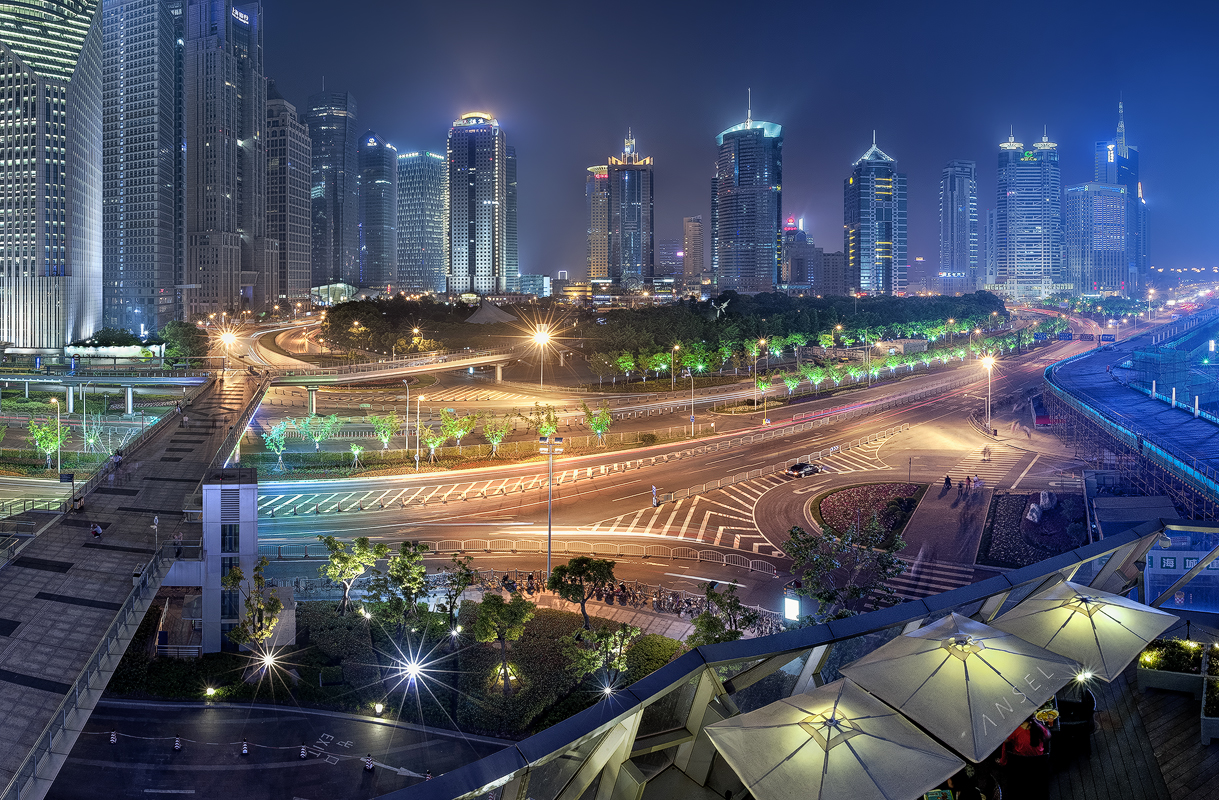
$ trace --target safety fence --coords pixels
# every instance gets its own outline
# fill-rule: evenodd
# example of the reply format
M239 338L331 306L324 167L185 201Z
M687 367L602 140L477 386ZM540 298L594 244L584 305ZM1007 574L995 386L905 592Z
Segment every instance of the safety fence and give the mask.
M261 400L271 383L271 378L263 372L255 387L253 393L236 422L229 431L212 462L212 468L227 466L233 454L236 450L249 424L260 404Z
M610 542L555 541L551 553L566 556L580 556L658 558L698 561L737 567L774 576L778 572L770 561L749 558L738 553L679 546L675 547L658 544L638 544ZM467 540L444 540L428 543L431 550L437 553L467 553L546 554L546 542L537 540L497 539L471 539ZM329 551L321 543L301 543L297 544L259 544L259 555L276 560L298 560L328 557Z
M904 424L871 434L785 461L781 464L774 464L670 493L663 493L658 496L659 503L670 502L698 495L724 487L783 471L798 463L813 463L825 457L854 449L866 444L885 439L910 428L909 424ZM773 432L777 435L787 436L825 424L820 420Z
M260 373L274 378L352 375L431 365L446 365L442 368L458 367L462 361L481 359L499 356L510 358L515 352L515 348L495 348L479 350L453 350L435 351L424 354L414 354L408 357L394 359L372 360L366 362L326 368L301 368L260 370Z

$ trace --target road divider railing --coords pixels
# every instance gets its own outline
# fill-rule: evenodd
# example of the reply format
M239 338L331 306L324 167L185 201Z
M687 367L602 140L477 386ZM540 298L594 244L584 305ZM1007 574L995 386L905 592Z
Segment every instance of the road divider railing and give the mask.
M801 456L771 465L670 493L663 493L658 496L659 503L672 502L764 476L784 471L797 463L814 463L826 457L851 450L870 443L883 440L910 428L909 424L904 423L900 425Z
M462 361L475 360L501 356L507 361L517 353L514 347L505 348L452 350L434 351L422 354L413 354L400 358L380 360L372 360L357 364L352 364L335 367L319 367L279 368L259 369L260 373L267 375L273 378L296 377L354 375L433 365L448 368L460 366Z

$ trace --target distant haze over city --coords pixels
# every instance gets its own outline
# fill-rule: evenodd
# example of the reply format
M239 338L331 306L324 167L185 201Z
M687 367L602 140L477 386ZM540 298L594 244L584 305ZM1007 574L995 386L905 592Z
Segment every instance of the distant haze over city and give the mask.
M1212 6L1137 8L1131 3L1030 4L1014 9L963 3L788 6L758 11L756 20L732 22L741 8L721 3L663 4L617 20L598 7L534 2L508 10L496 3L463 4L458 25L449 6L375 5L346 16L319 2L266 1L266 70L289 100L300 105L322 87L353 92L359 103L359 122L403 151L444 148L447 129L462 112L485 109L498 117L519 157L520 272L584 275L587 219L583 197L585 169L620 151L629 126L643 155L655 157L656 239L680 238L682 217L708 213L717 133L745 119L747 88L753 89L753 117L784 126L783 214L804 217L813 241L827 250L842 249L842 183L876 131L877 142L909 177L909 258L937 262L940 171L951 158L978 161L978 212L994 207L997 149L1012 127L1019 142L1039 141L1044 125L1060 149L1063 186L1092 179L1094 143L1114 137L1119 97L1125 101L1127 138L1139 148L1150 220L1151 264L1161 267L1212 267L1217 259L1205 231L1219 213L1219 203L1192 174L1193 159L1219 126L1214 98L1219 77L1209 36L1219 14Z

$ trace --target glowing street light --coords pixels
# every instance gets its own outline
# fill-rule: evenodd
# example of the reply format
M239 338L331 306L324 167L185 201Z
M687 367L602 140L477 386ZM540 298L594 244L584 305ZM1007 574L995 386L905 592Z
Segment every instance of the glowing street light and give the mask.
M757 371L757 363L766 347L766 341L764 338L758 340L758 349L753 366L754 388L754 400L753 405L756 410L757 392L757 380L758 376Z
M546 346L551 340L550 334L546 326L539 326L535 331L532 338L534 342L539 348L539 388L544 389L543 375L544 373L544 351Z
M548 488L547 511L547 581L551 575L552 545L552 513L553 491L553 465L554 455L563 453L563 438L556 436L539 437L539 452L548 456Z
M991 427L991 384L992 370L996 360L993 356L987 355L981 359L981 365L986 369L988 381L988 390L986 410L987 418L987 431L993 430Z
M56 407L57 419L57 454L56 456L57 472L61 471L60 462L61 464L61 450L62 436L60 424L60 410L61 410L58 398L51 398Z
M236 341L236 335L231 331L226 331L220 335L221 343L227 347L233 345Z
M672 349L671 354L671 362L670 366L671 380L671 391L675 391L675 360L677 352L680 348L680 344L675 344Z

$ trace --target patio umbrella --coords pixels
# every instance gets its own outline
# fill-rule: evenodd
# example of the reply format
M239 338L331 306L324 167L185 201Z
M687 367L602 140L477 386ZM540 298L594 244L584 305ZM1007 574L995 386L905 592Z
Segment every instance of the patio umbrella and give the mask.
M1061 582L1027 598L992 623L993 627L1009 632L1046 649L1081 662L1085 671L1107 682L1118 676L1147 643L1166 630L1177 620L1176 616L1123 597L1069 582Z
M848 680L840 680L805 693L785 698L759 709L704 728L716 747L757 800L786 800L799 797L814 800L902 800L920 796L958 771L964 763L921 731L907 719Z
M866 656L841 669L841 673L896 708L964 757L978 763L998 748L1012 731L1060 688L1069 682L1078 670L1078 663L954 612L935 623L892 640Z

